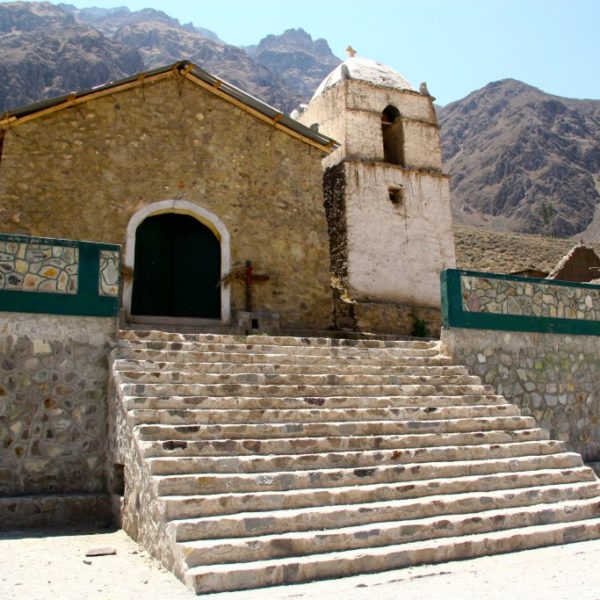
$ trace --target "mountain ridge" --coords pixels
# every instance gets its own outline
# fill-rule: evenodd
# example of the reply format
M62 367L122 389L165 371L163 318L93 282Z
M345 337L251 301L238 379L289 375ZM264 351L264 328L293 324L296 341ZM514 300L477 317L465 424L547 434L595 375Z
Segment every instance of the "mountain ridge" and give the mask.
M591 222L600 199L598 184L600 173L600 101L572 99L547 94L539 89L514 79L504 79L490 84L437 111L442 132L443 157L446 169L452 173L453 215L458 223L526 233L542 233L565 237L581 234Z

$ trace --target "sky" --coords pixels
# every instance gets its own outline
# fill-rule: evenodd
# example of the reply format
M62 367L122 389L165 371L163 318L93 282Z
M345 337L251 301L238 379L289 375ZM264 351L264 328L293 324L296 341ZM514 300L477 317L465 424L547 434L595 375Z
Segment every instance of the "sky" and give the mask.
M93 6L106 7L126 5L132 10L155 8L179 19L214 31L223 41L236 45L252 45L268 34L281 34L285 29L301 27L315 39L324 37L337 57L345 57L344 49L351 44L361 56L385 63L402 74L417 88L421 81L426 81L430 92L443 105L461 98L492 81L507 78L517 79L553 94L567 97L600 99L600 0L279 0L196 0L64 0L79 7Z

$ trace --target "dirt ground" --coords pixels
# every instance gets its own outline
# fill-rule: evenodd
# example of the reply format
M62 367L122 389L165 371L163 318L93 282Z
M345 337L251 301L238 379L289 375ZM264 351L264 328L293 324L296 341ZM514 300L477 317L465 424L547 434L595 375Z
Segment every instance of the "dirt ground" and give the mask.
M231 593L213 594L210 600L315 600L319 599L368 600L426 600L430 599L461 600L600 600L600 540L465 561L418 567L382 573L307 584ZM56 532L32 530L0 533L0 600L192 600L194 594L144 552L122 531L94 532L73 530ZM85 557L86 551L101 546L108 546L116 550L116 555Z

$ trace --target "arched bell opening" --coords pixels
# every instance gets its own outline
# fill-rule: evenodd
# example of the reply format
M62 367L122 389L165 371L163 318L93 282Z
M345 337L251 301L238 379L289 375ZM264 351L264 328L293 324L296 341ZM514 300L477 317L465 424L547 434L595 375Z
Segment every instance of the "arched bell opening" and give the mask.
M393 164L404 166L404 141L402 120L398 109L392 105L388 105L383 111L381 117L382 137L383 141L384 161Z

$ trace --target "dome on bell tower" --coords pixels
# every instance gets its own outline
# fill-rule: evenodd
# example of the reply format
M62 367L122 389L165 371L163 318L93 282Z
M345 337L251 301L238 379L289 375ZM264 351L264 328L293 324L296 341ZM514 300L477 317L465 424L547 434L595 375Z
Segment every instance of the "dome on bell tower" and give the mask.
M401 90L408 90L415 91L411 83L400 74L390 67L363 57L351 56L333 70L321 83L315 92L312 98L313 99L320 95L326 90L335 85L342 80L353 80L364 81L379 87L384 87Z

